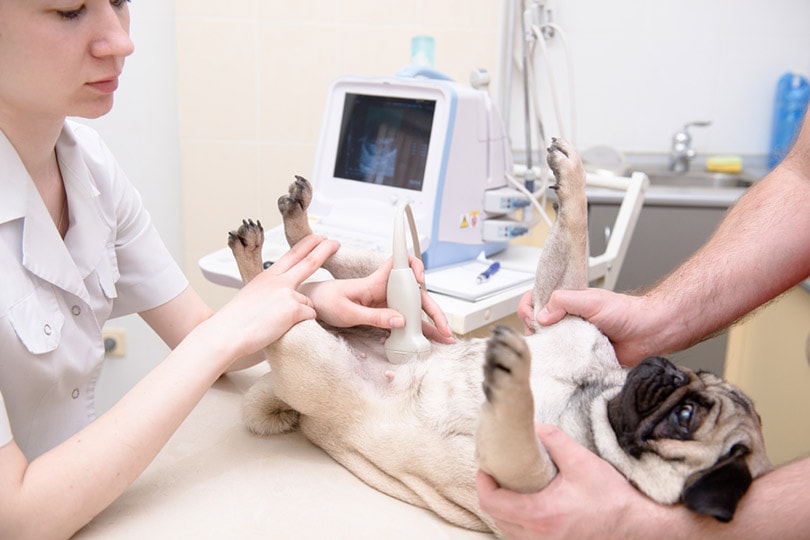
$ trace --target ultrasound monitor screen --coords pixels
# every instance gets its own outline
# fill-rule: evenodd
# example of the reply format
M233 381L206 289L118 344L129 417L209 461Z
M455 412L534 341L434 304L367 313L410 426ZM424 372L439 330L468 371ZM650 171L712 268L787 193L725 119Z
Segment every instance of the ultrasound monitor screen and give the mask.
M414 190L422 189L436 103L434 100L391 97L346 93L334 173L335 177Z

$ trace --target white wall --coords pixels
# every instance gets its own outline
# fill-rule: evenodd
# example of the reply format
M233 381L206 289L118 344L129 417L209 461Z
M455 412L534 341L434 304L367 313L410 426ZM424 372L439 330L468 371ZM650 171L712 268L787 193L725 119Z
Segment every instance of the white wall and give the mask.
M778 76L790 69L810 71L810 3L806 0L680 0L676 2L625 0L551 0L555 21L565 30L573 57L576 91L578 145L581 149L604 144L629 152L668 152L672 134L690 120L711 120L713 126L693 129L694 146L703 153L765 154L768 148L774 93ZM567 74L559 38L551 41L556 76L565 94ZM521 118L513 134L515 147L524 148ZM559 132L548 113L548 136Z
M97 120L85 121L99 131L142 196L162 237L175 258L181 263L183 250L177 106L177 76L174 2L163 0L142 0L131 5L131 34L136 51L127 59L112 112ZM107 357L97 391L97 405L99 413L105 410L139 379L166 356L168 349L137 315L110 320L106 326L126 330L127 354L123 357Z

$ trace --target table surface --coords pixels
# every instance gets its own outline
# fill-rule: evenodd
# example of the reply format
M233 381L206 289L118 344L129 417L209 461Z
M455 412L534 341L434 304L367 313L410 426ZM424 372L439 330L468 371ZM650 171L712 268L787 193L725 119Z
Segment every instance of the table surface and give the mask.
M432 513L392 498L365 484L297 432L264 438L254 436L241 424L240 409L243 395L256 379L269 368L263 364L241 372L229 374L217 381L147 469L117 500L73 537L80 540L97 539L227 538L342 539L438 539L481 540L494 537L451 525Z

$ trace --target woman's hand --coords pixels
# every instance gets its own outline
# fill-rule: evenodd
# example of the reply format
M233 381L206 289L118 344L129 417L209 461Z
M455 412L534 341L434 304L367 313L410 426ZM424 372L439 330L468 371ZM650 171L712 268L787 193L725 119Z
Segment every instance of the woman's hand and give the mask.
M230 302L212 316L204 325L214 324L218 325L217 331L228 337L236 344L236 357L244 356L255 352L275 341L295 324L304 320L315 318L316 314L312 301L305 295L297 291L298 287L318 269L339 247L339 243L314 235L309 235L298 243L276 262L245 285Z
M336 327L347 327L361 325L368 325L386 329L399 328L405 325L404 317L395 310L387 307L387 283L393 260L389 258L384 264L367 278L331 280L304 284L300 290L312 300L319 320ZM422 290L422 308L433 321L435 326L423 321L423 332L428 339L444 343L453 343L452 334L446 316L438 305L427 292ZM424 283L424 267L420 260L410 256L410 265L414 272L418 283Z

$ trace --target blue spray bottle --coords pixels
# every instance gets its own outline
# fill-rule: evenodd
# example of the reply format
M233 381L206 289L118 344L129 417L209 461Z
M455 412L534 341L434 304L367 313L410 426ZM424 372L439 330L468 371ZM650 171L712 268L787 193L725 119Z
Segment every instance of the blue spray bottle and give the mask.
M769 168L775 167L784 157L788 152L798 132L805 114L810 98L810 85L806 77L794 72L789 72L781 76L778 82L774 105L774 109L770 148L768 159Z

